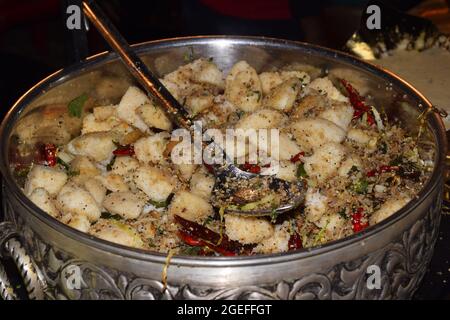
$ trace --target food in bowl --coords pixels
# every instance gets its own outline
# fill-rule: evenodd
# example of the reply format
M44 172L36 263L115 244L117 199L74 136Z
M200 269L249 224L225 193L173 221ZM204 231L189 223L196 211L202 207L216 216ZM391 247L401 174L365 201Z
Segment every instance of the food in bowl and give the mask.
M279 164L276 177L290 182L301 180L307 187L304 206L278 216L264 217L248 217L225 213L224 206L248 207L277 206L276 188L266 186L230 197L230 203L217 204L211 197L215 179L208 164L177 164L172 161L172 154L179 142L171 140L171 134L176 128L160 107L137 87L131 86L116 105L102 105L85 94L73 100L67 105L48 105L24 117L15 128L11 159L12 169L25 194L40 208L63 223L99 238L127 246L161 252L190 255L246 255L275 253L311 247L352 235L392 215L416 196L433 168L433 153L421 151L417 138L409 134L393 118L390 122L383 113L365 101L347 80L319 76L314 68L296 63L279 69L259 73L246 61L238 61L225 77L211 59L197 59L164 76L162 82L180 103L184 105L193 119L200 121L204 128L279 129ZM242 163L241 169L254 173L270 170L271 164L264 156L255 163Z

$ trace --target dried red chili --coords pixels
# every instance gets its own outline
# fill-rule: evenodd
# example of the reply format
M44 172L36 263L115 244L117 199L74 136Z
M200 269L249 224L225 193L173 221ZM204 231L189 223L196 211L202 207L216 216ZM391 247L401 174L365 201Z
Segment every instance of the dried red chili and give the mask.
M206 247L216 252L225 256L234 256L240 254L251 254L251 249L255 246L249 245L243 245L237 241L231 240L230 241L226 235L221 235L197 223L187 220L175 214L174 218L181 228L178 232L178 234L182 241L191 246Z
M181 231L181 229L178 233L178 234L182 241L188 245L196 247L206 247L225 256L234 256L238 254L238 253L229 250L221 246L217 246L205 241L198 238L186 231Z
M300 249L304 246L302 246L302 241L300 235L296 232L290 236L288 243L288 251Z
M379 172L375 169L368 171L366 174L367 177L372 177L374 176Z
M371 126L375 125L376 124L375 119L371 112L367 112L366 115L367 113L367 123Z
M358 210L352 214L352 218L351 220L352 224L352 228L355 233L360 231L368 227L369 225L367 222L363 223L361 221L363 217L364 209L360 207L360 208L356 209Z
M367 117L367 123L371 126L375 124L375 118L371 112L371 108L365 104L364 99L350 83L344 79L340 79L340 81L346 90L348 94L349 99L354 109L353 119L357 119L361 118L365 113Z
M182 240L188 245L193 246L202 246L202 241L198 239L195 238L187 233L180 231L179 230L179 235Z
M299 161L304 157L305 153L304 152L300 152L298 153L292 157L291 157L290 161L294 163L298 162Z
M385 166L380 166L379 171L380 173L387 172L397 171L401 168L399 166L395 166L383 165Z
M57 162L56 152L57 150L56 146L53 144L47 143L49 144L44 144L44 151L45 163L49 166L55 166Z
M251 173L258 174L261 172L261 167L259 165L246 163L243 165L242 166L242 170L246 171Z
M135 146L130 145L126 145L124 146L120 146L115 150L113 152L114 155L119 156L132 156L135 154L134 147Z
M213 166L204 162L203 163L205 167L208 171L209 173L213 174L215 173L214 170Z
M397 166L383 165L384 166L380 166L378 169L374 169L367 172L366 175L368 177L372 177L378 174L379 174L387 172L399 171L401 167Z

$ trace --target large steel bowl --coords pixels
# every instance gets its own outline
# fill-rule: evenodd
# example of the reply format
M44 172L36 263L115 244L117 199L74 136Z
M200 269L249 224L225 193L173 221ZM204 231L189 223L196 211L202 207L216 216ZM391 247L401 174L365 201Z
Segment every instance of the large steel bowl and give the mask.
M10 255L19 267L31 298L64 299L189 299L256 298L279 299L389 299L410 298L418 286L431 259L440 221L446 141L444 127L438 115L433 112L427 112L425 126L429 142L434 148L435 166L430 178L417 197L393 216L355 235L317 247L289 253L243 257L173 257L167 267L167 289L162 279L166 262L165 255L130 248L97 239L66 226L43 212L26 197L13 179L8 166L8 148L12 130L19 119L35 108L50 103L66 103L84 92L113 101L121 97L131 80L115 54L101 53L79 64L57 72L43 80L22 96L10 110L3 122L0 131L1 146L0 165L3 178L3 207L8 221L0 224L0 243L3 255ZM164 74L185 63L186 55L210 57L226 72L237 61L246 60L260 71L294 62L310 64L330 73L344 72L347 79L353 82L379 106L383 106L389 115L398 117L407 128L414 132L419 128L417 118L422 111L432 108L430 103L412 87L396 76L346 54L307 44L273 39L236 37L195 37L155 41L134 46L155 73ZM0 291L5 298L15 298L5 273L0 269Z

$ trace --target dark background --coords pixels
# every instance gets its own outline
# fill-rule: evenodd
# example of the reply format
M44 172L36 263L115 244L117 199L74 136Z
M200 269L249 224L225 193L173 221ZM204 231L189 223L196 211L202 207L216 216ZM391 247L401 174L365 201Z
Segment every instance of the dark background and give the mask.
M267 36L312 42L334 48L341 48L346 41L358 26L362 9L366 6L366 0L244 0L240 0L240 4L227 10L234 10L234 16L225 15L203 3L210 3L215 1L197 0L132 1L114 0L97 0L130 43L180 36L216 34L251 35ZM65 24L66 15L65 10L68 4L78 2L66 0L0 0L0 99L1 111L5 111L24 91L37 81L50 73L76 61L76 56L72 41L73 32L66 29ZM263 10L271 10L270 6L258 8L258 3L274 3L288 11L289 18L261 19L261 15L270 15ZM107 50L105 43L92 27L87 35L89 54ZM402 10L407 10L421 1L414 0L392 0L386 2ZM249 2L250 6L242 6L243 2ZM227 0L238 4L238 0Z
M225 6L223 0L215 1L205 0L127 1L117 0L98 1L130 43L180 36L218 34L268 36L310 42L338 49L342 48L345 42L358 27L362 11L365 7L367 1L349 0L304 1L300 0L277 0L274 8L274 1L264 0L241 0L238 6L236 0L230 0ZM54 71L74 63L84 55L83 49L86 45L88 55L109 49L93 28L86 34L76 35L65 27L65 10L67 5L78 1L60 0L0 0L0 119L18 97L36 82ZM450 217L444 214L435 255L421 288L415 296L419 299L450 299ZM394 1L385 1L403 12L422 6L423 1L412 0ZM80 42L86 36L87 43Z

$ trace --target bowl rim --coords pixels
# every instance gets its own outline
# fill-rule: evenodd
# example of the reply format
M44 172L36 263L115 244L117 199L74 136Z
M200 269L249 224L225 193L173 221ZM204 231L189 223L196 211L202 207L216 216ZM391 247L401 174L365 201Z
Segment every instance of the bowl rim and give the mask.
M19 116L26 106L42 93L78 76L93 67L103 65L114 60L120 60L114 52L105 51L91 56L81 62L59 70L46 77L34 85L17 100L5 115L0 127L0 149L3 153L0 157L0 167L3 183L7 189L34 217L61 234L90 247L124 257L142 261L165 264L169 254L160 253L124 246L100 239L70 227L52 217L34 204L17 185L9 169L7 157L8 137ZM319 246L288 252L250 256L224 257L174 256L170 262L179 266L231 267L264 265L280 263L308 258L345 247L367 239L381 232L404 218L425 200L441 183L447 147L447 143L443 121L434 111L427 115L427 123L433 128L436 144L435 166L431 175L427 182L419 192L418 196L397 212L383 221L356 234L337 240L331 241ZM149 41L132 45L137 54L143 54L154 49L170 47L180 47L220 41L225 42L225 44L282 47L293 50L299 50L320 56L334 59L351 64L360 69L374 73L383 78L390 83L395 83L409 94L416 95L421 101L425 108L431 108L432 104L416 89L410 84L395 74L374 64L360 59L347 53L303 42L265 37L239 36L194 36L190 37L180 37Z

